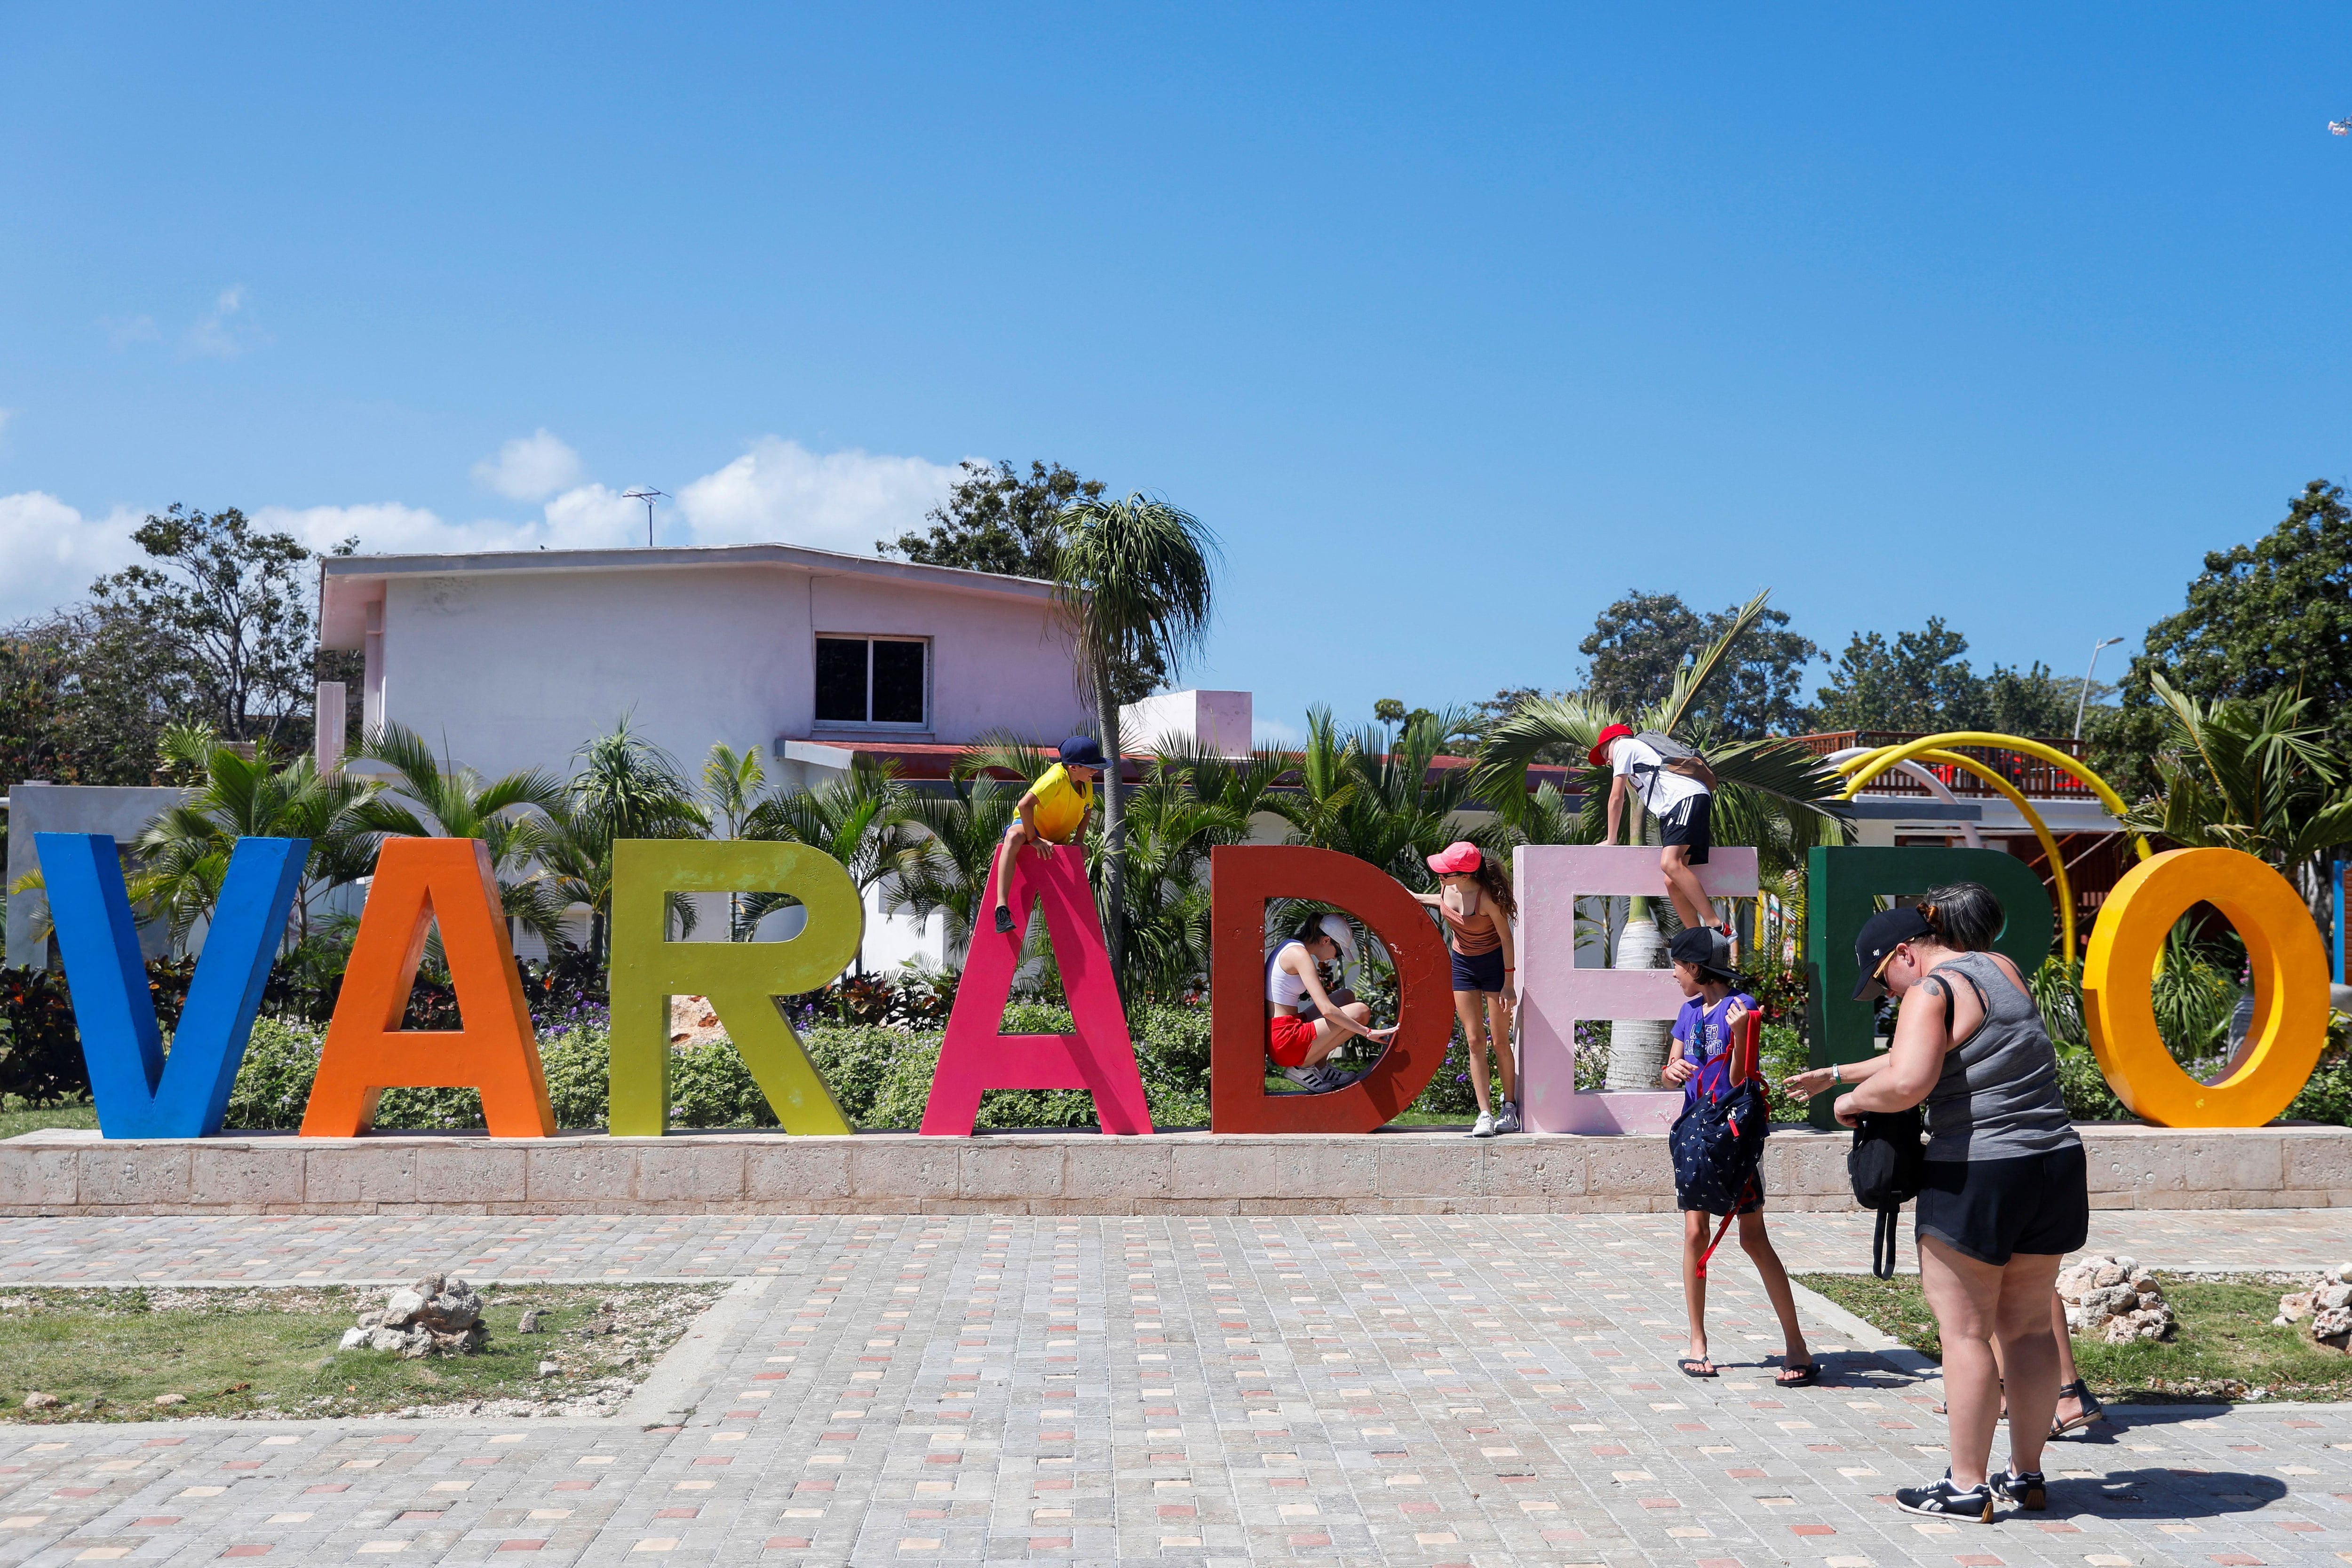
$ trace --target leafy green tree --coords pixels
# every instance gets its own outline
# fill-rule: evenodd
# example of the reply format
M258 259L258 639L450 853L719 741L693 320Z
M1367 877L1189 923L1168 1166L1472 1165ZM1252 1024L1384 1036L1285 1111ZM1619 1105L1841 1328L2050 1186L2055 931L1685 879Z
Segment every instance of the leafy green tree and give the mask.
M2188 584L2183 609L2152 625L2120 686L2119 706L2095 715L2088 729L2094 764L2128 797L2159 788L2150 759L2162 742L2168 716L2151 678L2159 674L2179 692L2209 703L2226 698L2257 698L2280 690L2313 699L2310 721L2325 730L2336 756L2352 755L2352 511L2340 486L2315 478L2290 501L2286 517L2256 542L2206 554L2201 573Z
M1900 632L1891 643L1880 632L1856 632L1835 664L1829 685L1819 689L1819 723L1828 730L1934 731L1983 727L1990 716L1981 684L1965 658L1968 640L1932 615L1922 631Z
M1194 516L1165 501L1134 491L1118 502L1093 497L1071 502L1060 512L1063 531L1055 566L1055 592L1072 631L1081 680L1095 702L1101 747L1110 762L1102 779L1104 896L1108 908L1108 941L1114 969L1120 967L1124 951L1125 842L1118 672L1147 658L1171 673L1204 644L1212 612L1217 547L1213 534Z
M1646 593L1636 591L1602 611L1579 649L1590 661L1586 692L1592 702L1629 712L1663 702L1693 652L1713 642L1741 619L1741 605L1701 616L1673 593ZM1787 612L1767 609L1744 622L1723 669L1703 696L1692 720L1710 733L1738 739L1804 731L1813 716L1801 699L1805 673L1822 652L1813 642L1790 631Z
M1063 530L1062 509L1068 505L1100 498L1106 487L1101 481L1083 478L1058 463L1032 462L1025 478L1005 461L992 466L967 458L946 503L928 513L929 529L902 533L896 541L877 541L877 552L923 563L1054 581ZM1120 704L1137 702L1166 683L1167 668L1155 649L1139 648L1111 670L1111 685Z
M142 785L151 781L162 730L174 716L190 712L191 700L176 653L141 620L120 610L77 607L30 619L0 631L0 786L32 778L70 784Z
M146 626L177 653L181 676L188 683L194 707L227 738L276 738L289 718L298 716L310 692L315 646L310 588L302 570L312 555L289 534L258 529L236 507L210 514L173 506L162 515L150 514L131 536L152 563L132 565L93 584L93 600Z

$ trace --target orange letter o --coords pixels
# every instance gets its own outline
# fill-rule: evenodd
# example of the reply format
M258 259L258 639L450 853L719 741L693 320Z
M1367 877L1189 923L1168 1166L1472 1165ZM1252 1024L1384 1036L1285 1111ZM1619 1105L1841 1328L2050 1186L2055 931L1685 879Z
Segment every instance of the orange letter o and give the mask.
M2284 879L2261 860L2235 849L2204 848L2163 852L2133 866L2109 895L2089 943L2084 974L2084 1019L2097 1061L2123 1104L2145 1121L2170 1127L2252 1127L2265 1124L2286 1109L2305 1084L2326 1044L2330 992L2325 946L2304 902ZM2253 989L2252 1048L2237 1071L2215 1085L2200 1084L2176 1063L2158 1032L2150 984L2168 934L2181 915L2200 901L2214 904L2232 922L2246 947Z

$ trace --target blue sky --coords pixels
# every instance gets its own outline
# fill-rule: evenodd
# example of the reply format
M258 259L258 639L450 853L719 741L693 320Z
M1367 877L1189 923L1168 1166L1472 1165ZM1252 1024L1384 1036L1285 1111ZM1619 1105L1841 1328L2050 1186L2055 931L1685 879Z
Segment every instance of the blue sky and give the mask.
M1822 643L1944 615L1991 660L2080 669L2090 644L2173 610L2205 550L2259 536L2306 479L2346 474L2352 147L2325 122L2352 113L2352 12L2311 7L1306 8L226 8L3 5L0 26L0 617L74 597L148 508L240 505L306 533L395 549L643 538L627 486L668 490L667 541L776 538L850 549L917 520L961 457L1057 458L1115 487L1159 490L1213 525L1230 554L1213 646L1190 683L1255 690L1261 717L1294 724L1310 700L1360 718L1384 695L1436 706L1520 684L1570 684L1595 611L1634 586L1717 607L1764 587Z

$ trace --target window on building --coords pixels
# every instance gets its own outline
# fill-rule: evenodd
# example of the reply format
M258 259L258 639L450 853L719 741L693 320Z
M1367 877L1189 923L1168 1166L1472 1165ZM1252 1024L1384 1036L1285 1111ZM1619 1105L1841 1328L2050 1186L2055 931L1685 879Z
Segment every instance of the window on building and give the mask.
M927 723L928 643L922 639L819 635L816 641L815 720L820 724L864 724L921 727Z

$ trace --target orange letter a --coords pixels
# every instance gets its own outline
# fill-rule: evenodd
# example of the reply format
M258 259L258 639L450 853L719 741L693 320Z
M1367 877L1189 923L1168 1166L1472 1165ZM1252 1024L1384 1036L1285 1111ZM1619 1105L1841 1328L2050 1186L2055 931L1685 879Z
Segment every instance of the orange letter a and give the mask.
M535 1039L486 845L477 839L394 838L383 841L300 1129L303 1136L357 1136L371 1128L381 1092L389 1087L473 1087L479 1092L488 1133L495 1137L550 1136L556 1129ZM400 1026L429 932L436 919L465 1028L456 1031L403 1030Z

